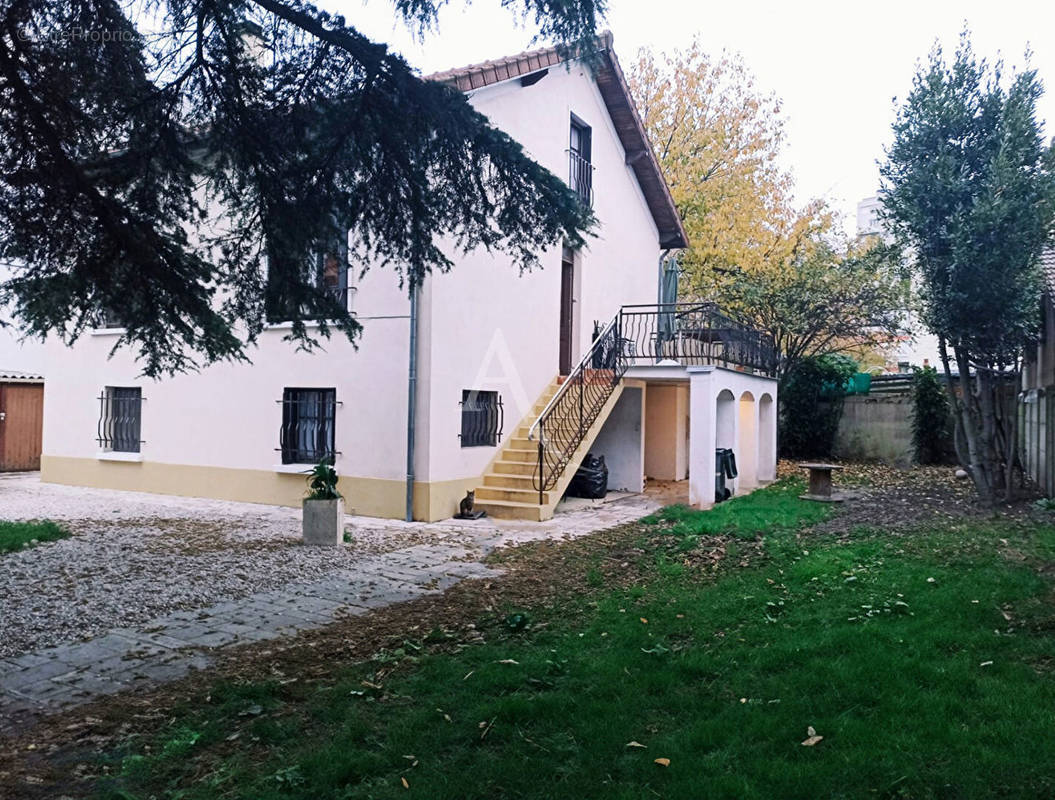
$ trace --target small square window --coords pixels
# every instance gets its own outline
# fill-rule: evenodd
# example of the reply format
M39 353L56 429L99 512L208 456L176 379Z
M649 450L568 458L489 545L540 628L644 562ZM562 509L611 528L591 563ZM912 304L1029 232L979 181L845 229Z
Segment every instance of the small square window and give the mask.
M462 447L488 446L496 446L501 437L504 420L504 412L500 395L494 391L463 390L461 405L461 431L460 438Z
M336 397L334 388L285 388L283 394L282 405L283 409L280 433L280 448L283 464L314 464L326 458L332 462L336 456L335 445L335 419Z
M140 452L142 401L141 389L137 387L105 387L100 397L100 416L98 424L98 442L102 450L112 452L125 452L136 453Z

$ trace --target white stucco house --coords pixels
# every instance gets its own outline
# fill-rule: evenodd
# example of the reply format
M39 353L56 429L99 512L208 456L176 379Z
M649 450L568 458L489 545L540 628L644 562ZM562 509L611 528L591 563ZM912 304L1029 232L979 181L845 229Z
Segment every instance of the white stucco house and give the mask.
M70 348L50 344L42 480L60 483L294 505L304 496L304 473L320 456L333 454L349 513L424 520L450 518L468 489L475 489L477 506L500 518L548 519L582 457L589 451L607 456L610 488L640 491L647 477L689 481L691 502L705 507L714 501L715 447L733 447L739 464L739 491L776 477L775 353L766 338L705 303L668 305L674 254L688 243L607 34L599 38L595 63L564 62L556 49L543 49L431 76L459 88L497 126L519 140L534 159L567 180L600 219L598 234L581 252L557 246L542 255L544 268L522 275L506 260L480 251L459 258L449 274L434 275L409 299L390 272L372 269L361 281L337 262L320 264L320 278L342 292L365 328L358 349L336 337L319 353L298 352L283 338L289 328L278 321L264 332L250 364L217 364L195 374L144 380L130 352L108 356L119 331L99 328Z

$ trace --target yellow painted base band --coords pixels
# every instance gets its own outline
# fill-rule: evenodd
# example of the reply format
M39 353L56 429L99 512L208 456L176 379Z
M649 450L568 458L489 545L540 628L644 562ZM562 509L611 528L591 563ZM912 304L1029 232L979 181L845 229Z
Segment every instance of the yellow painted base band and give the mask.
M299 507L306 491L306 475L261 470L171 464L148 461L134 462L114 462L95 459L43 455L41 461L41 480L45 482L109 489ZM405 514L405 485L404 481L340 475L338 489L346 499L346 513L402 520ZM458 510L458 503L467 490L480 484L480 475L463 479L435 482L419 482L415 484L413 507L415 520L436 521L452 517Z

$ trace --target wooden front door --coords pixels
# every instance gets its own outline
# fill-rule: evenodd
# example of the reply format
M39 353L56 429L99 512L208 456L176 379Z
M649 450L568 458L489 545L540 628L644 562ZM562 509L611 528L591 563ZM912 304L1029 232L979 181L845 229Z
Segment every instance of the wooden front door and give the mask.
M0 471L39 470L42 445L43 384L24 384L8 383L0 385Z
M574 261L571 253L566 249L562 259L561 280L559 336L559 374L563 376L570 374L572 367L573 315L574 271Z

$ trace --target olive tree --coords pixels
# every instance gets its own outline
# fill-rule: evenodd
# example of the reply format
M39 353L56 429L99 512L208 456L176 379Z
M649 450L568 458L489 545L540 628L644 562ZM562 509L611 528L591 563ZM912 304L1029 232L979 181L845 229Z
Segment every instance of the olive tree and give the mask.
M924 324L936 335L955 413L957 454L985 502L995 502L1013 495L1016 458L1016 415L1005 390L1016 382L1025 345L1035 336L1039 320L1040 279L1037 259L1050 239L1055 208L1055 154L1044 140L1035 107L1043 89L1034 69L1006 74L1002 65L976 57L965 32L950 64L938 46L916 73L911 91L898 110L892 143L881 166L883 215L900 241L909 248L920 279Z

